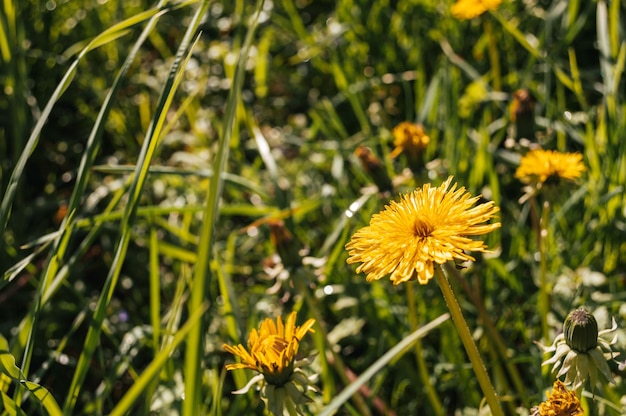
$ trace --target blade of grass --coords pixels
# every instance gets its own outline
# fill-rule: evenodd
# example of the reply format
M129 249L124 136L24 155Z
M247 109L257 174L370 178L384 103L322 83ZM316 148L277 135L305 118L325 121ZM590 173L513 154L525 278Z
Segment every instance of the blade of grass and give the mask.
M185 338L192 328L198 325L209 306L205 303L193 313L182 327L155 357L147 367L138 379L134 380L134 383L111 412L109 416L117 416L126 415L134 403L140 398L144 391L157 375L169 359L176 348Z
M149 244L149 276L150 282L149 286L150 294L150 321L152 328L152 332L153 348L156 356L159 350L160 343L161 315L161 297L160 295L161 291L159 261L159 240L156 226L153 225L150 229Z
M128 193L129 198L125 213L120 225L120 236L115 250L115 254L101 294L97 303L92 323L87 334L84 345L64 406L64 412L69 414L73 411L77 398L90 365L89 364L98 344L103 320L122 268L131 236L132 227L143 189L148 173L151 160L159 140L168 110L171 106L175 93L184 73L184 69L193 49L193 38L197 39L197 26L199 19L198 14L203 15L207 4L203 4L196 12L193 22L188 28L181 42L175 59L171 66L167 80L162 90L151 125L145 136L136 167L135 174Z
M46 410L49 416L61 416L62 414L57 402L47 389L34 382L25 380L25 376L19 367L16 366L14 357L10 354L7 340L0 334L0 372L26 388ZM16 399L14 403L20 403Z
M197 310L204 303L206 295L205 291L208 286L209 266L209 261L214 235L214 230L218 215L219 203L224 181L222 173L224 172L229 153L245 70L245 66L254 38L254 33L259 22L264 1L258 0L256 6L255 14L248 26L248 31L241 50L239 56L227 102L224 118L224 129L214 163L214 173L211 180L207 196L198 248L198 262L195 266L192 282L192 292L189 307L190 312ZM199 414L202 398L199 393L200 379L200 363L203 350L204 326L199 322L190 332L186 347L184 367L185 382L185 399L182 412L183 415L191 416ZM208 7L208 1L203 5Z
M20 179L24 177L23 173L27 162L38 143L42 129L48 119L53 108L56 103L73 80L80 62L90 51L127 33L127 29L155 16L163 13L168 9L162 8L156 8L132 17L110 28L95 38L84 48L83 48L64 75L62 79L49 99L29 137L25 146L13 170L0 206L0 230L6 227L10 214L11 207L16 194Z
M214 175L212 170L187 170L174 167L164 166L151 166L149 170L149 174L154 175L160 174L165 175L178 175L183 176L192 175L204 178L210 178ZM264 198L270 198L265 188L247 178L232 173L224 172L222 173L224 181L244 187ZM114 166L98 165L93 167L93 170L105 173L130 173L134 171L135 167L130 165L122 166Z
M449 314L445 313L427 324L421 327L403 339L375 362L366 370L352 383L348 386L327 405L319 414L319 416L330 416L333 412L337 410L353 395L357 392L359 388L371 379L378 371L384 367L391 361L408 352L410 347L419 339L422 338L432 330L446 321L450 318Z
M22 327L21 332L28 331L22 357L22 366L24 373L28 374L33 346L33 332L37 326L38 312L41 308L49 286L58 270L58 264L63 262L65 255L65 248L68 246L74 224L72 220L86 189L89 175L89 170L92 165L99 147L100 138L104 129L104 123L111 109L113 98L116 94L127 71L148 34L156 24L158 17L166 10L159 7L132 17L112 27L95 38L79 55L72 65L78 65L79 61L91 50L106 43L105 40L111 41L125 33L127 28L152 18L143 32L135 43L117 75L111 88L105 99L89 137L77 174L77 181L68 204L68 213L61 223L58 236L55 240L45 266L38 296L31 309L30 327ZM60 86L68 87L75 72L75 66L73 72L68 73L55 92L46 106L49 112L64 90ZM29 141L34 148L38 140L39 134L37 124ZM30 153L23 152L21 156L27 156L23 160L24 166ZM19 389L16 392L16 399L21 393ZM42 116L40 122L49 116ZM3 212L0 207L0 219ZM14 173L20 170L16 167Z
M4 391L0 390L0 408L6 415L11 416L27 416L21 408L17 405L14 400L4 393Z

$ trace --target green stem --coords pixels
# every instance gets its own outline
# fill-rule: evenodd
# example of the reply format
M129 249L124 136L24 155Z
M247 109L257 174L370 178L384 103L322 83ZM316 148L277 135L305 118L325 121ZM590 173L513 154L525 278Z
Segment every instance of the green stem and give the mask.
M547 279L547 251L546 246L548 235L548 222L550 209L550 205L548 201L544 201L539 228L539 244L538 248L540 257L540 281L538 305L541 317L542 333L543 343L549 343L549 333L548 318L547 320L549 309L549 289Z
M490 408L493 416L504 416L504 414L497 396L490 379L464 317L446 273L442 267L435 267L435 276L443 295L451 315L453 321L467 353L481 389Z
M461 285L465 293L476 308L480 320L487 330L490 342L494 345L500 357L500 361L506 366L507 374L514 384L517 394L517 396L525 400L525 393L527 390L517 367L507 351L507 347L501 335L493 321L489 313L485 307L483 299L478 295L477 291L472 290L467 282L455 268L447 269L455 278L457 282Z
M491 21L488 16L484 16L483 21L484 30L488 40L488 49L489 55L493 89L495 91L501 91L502 89L500 62L500 59L497 48L498 40L494 33Z
M427 396L433 408L434 414L440 416L444 416L444 410L441 402L431 382L424 356L421 339L418 338L415 343L414 349L417 362L419 375ZM407 282L406 289L407 299L407 303L409 307L409 322L412 333L418 329L418 321L417 319L418 313L416 309L415 302L414 282Z

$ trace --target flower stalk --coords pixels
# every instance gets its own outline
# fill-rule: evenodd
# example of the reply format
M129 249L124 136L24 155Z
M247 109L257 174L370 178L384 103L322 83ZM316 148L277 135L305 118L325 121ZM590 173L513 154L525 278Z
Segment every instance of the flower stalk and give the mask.
M538 304L541 318L542 336L544 342L548 342L550 336L549 332L548 317L550 301L550 291L547 274L547 247L549 228L550 203L548 201L544 201L539 228L538 245L540 268L540 282Z
M417 362L419 375L427 396L433 408L434 415L443 416L445 412L443 406L431 381L424 356L421 339L418 338L415 342L414 350ZM417 319L418 313L416 309L416 302L414 286L414 282L409 282L406 286L407 302L409 309L409 322L411 326L411 331L416 331L418 328L418 323Z
M449 280L447 274L442 267L435 267L435 276L445 300L458 333L461 339L480 386L487 402L491 410L493 416L504 416L501 406L477 347L472 337L468 326L465 320L461 309Z

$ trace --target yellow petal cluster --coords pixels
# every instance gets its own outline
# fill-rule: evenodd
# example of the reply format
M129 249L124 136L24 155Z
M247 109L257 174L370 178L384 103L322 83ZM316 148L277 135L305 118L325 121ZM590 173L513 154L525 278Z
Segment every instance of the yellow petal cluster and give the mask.
M539 405L534 414L538 416L582 416L584 413L579 400L574 392L567 389L564 383L558 380L554 383L552 392L547 392L547 400Z
M309 319L301 326L296 326L296 312L292 312L284 324L279 316L275 322L271 319L265 319L261 324L258 331L252 328L248 338L247 349L241 344L235 346L223 345L225 350L240 358L241 363L227 364L225 369L230 370L248 368L262 373L267 383L275 385L281 385L288 381L293 371L295 358L302 338L309 332L313 332L312 327L315 323L315 319Z
M394 138L394 148L389 157L394 158L403 153L407 154L409 157L413 158L423 151L427 146L430 141L430 137L426 134L422 125L405 121L399 124L393 129L392 134Z
M570 180L574 180L580 177L585 170L585 167L582 161L583 157L581 153L566 153L550 150L543 150L542 149L529 151L521 160L520 165L517 169L515 175L520 180L525 183L537 183L542 184L551 178L560 178Z
M468 20L479 16L489 10L494 10L498 8L502 2L502 0L460 0L451 6L451 12L454 17L461 20Z
M399 202L392 201L382 212L373 215L369 225L357 231L345 247L349 252L348 264L361 263L356 269L357 273L366 272L368 281L376 280L388 275L395 285L417 278L421 284L426 284L434 275L434 266L455 259L463 261L475 259L465 251L486 251L486 245L481 241L471 239L469 236L486 234L499 227L500 223L487 223L499 210L492 201L476 205L480 197L473 197L462 187L457 189L457 184L451 185L453 177L449 177L440 187L431 187L429 183L409 194L404 195Z

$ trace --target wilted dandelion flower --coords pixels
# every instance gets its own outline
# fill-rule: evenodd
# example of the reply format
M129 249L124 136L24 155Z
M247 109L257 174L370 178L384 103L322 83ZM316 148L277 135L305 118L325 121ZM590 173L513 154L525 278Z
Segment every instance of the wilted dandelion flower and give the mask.
M531 409L531 416L582 416L584 413L578 398L574 392L568 390L564 383L557 379L553 386L552 392L547 392L547 400L539 405Z
M515 177L528 184L542 184L552 179L558 180L559 179L574 180L580 177L585 170L585 167L582 161L583 157L581 153L563 153L551 150L543 150L539 149L528 152L521 160L520 165L516 170Z
M524 138L533 139L535 135L534 113L535 103L533 98L527 89L518 89L512 94L513 98L509 108L510 114L510 120L513 122L515 138L518 139Z
M224 344L222 348L240 358L240 362L226 365L226 370L232 370L246 368L259 372L243 389L233 392L239 394L246 393L253 384L262 382L261 392L269 410L276 415L281 415L285 407L296 410L298 406L311 400L305 395L309 390L315 389L310 385L311 380L301 371L300 367L309 362L305 360L295 361L302 338L309 332L313 332L314 319L309 319L301 326L296 326L296 312L292 312L284 324L279 316L275 322L271 319L266 319L262 322L258 331L254 329L250 332L246 349L243 345L232 346Z
M416 278L421 284L425 284L434 276L434 263L441 264L454 259L463 261L475 259L465 251L486 251L486 246L483 241L473 240L467 236L482 235L500 227L500 223L487 223L500 210L491 202L476 204L480 197L473 197L462 187L457 190L457 184L451 185L453 177L449 177L440 187L431 187L429 183L402 197L400 202L392 201L382 212L373 215L369 225L357 231L346 246L349 251L348 263L362 263L356 268L357 273L366 272L368 281L376 280L388 275L395 285Z
M276 251L280 257L285 268L291 269L302 265L302 259L298 252L299 250L299 242L295 239L293 235L285 225L284 221L277 219L273 219L268 222L270 230L270 240Z
M494 10L498 8L502 2L502 0L459 0L454 4L452 5L451 10L452 15L457 19L466 20L472 19L484 13L489 10Z
M380 191L383 192L391 191L393 189L393 185L384 165L380 159L367 147L361 145L355 150L355 154L359 159L364 169L370 176Z
M594 316L583 307L570 312L565 321L563 333L557 336L551 346L547 347L538 344L545 353L555 353L552 357L542 363L542 365L553 365L552 372L557 372L556 377L566 376L564 384L571 385L574 390L584 385L588 379L591 385L593 389L598 381L598 371L608 382L614 382L607 360L612 360L618 353L612 351L611 345L615 344L617 340L617 334L610 340L605 337L618 328L614 319L613 326L609 329L598 332L598 327Z
M394 148L389 157L394 158L405 152L409 158L415 158L425 149L430 141L430 137L426 134L423 125L409 122L402 122L393 129L392 134L394 138Z

